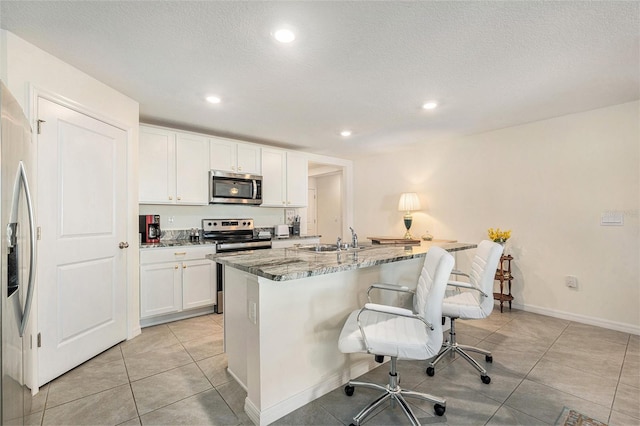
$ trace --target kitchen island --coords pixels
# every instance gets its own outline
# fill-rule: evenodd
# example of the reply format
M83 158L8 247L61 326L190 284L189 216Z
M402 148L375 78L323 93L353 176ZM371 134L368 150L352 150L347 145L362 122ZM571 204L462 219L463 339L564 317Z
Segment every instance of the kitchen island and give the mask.
M438 245L452 252L474 248L476 244L424 242L418 246L374 246L337 252L318 252L301 247L255 251L226 255L212 255L211 259L224 265L225 283L225 350L228 360L228 371L246 389L245 412L258 425L266 425L377 366L372 356L364 354L343 354L338 350L337 341L344 322L351 311L365 305L367 288L374 282L395 283L414 289L427 251L431 246Z

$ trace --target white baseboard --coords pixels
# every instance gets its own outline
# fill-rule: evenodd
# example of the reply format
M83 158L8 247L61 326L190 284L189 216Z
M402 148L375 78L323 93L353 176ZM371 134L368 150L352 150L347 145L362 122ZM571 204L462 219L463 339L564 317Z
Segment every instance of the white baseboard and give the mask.
M513 308L525 311L553 317L572 321L595 326L628 333L638 335L640 335L640 325L636 325L612 321L594 317L576 314L568 312L555 310L537 306L517 304L514 301Z
M249 418L258 426L265 426L273 422L346 383L351 379L359 376L378 366L372 357L371 360L363 360L353 364L349 371L334 374L322 379L318 383L295 395L271 407L261 410L247 397L245 401L244 409Z

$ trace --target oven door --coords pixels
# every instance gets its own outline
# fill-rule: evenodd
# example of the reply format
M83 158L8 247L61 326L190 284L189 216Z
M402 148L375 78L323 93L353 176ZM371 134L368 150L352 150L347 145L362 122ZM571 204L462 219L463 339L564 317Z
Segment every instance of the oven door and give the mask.
M257 175L237 174L212 170L209 174L210 188L210 198L209 202L212 204L245 204L258 205L262 203L261 191L262 187L262 177Z

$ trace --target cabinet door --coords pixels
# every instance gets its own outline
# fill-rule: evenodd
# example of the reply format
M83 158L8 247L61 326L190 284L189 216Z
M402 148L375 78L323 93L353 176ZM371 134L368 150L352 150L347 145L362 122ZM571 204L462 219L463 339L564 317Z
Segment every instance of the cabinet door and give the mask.
M261 175L261 149L257 146L248 144L238 143L237 146L237 169L239 173L254 174Z
M262 172L263 180L262 189L263 201L262 206L269 207L284 207L286 202L286 170L286 151L263 148L262 151Z
M194 135L177 133L176 146L176 199L178 204L204 205L208 205L208 199L207 195L208 189L209 155L209 142L207 138Z
M210 169L215 170L219 170L231 172L236 172L236 166L237 162L236 157L236 143L228 140L216 138L210 138Z
M209 260L204 259L202 260L186 261L182 263L182 269L183 309L189 309L216 304L215 263Z
M167 130L141 126L139 137L139 202L143 204L173 204L175 193L175 133Z
M303 154L292 152L287 152L287 207L307 207L308 189L308 160Z
M181 311L182 307L181 276L181 271L180 264L175 262L168 262L159 264L143 265L140 268L140 315L141 319L153 316Z

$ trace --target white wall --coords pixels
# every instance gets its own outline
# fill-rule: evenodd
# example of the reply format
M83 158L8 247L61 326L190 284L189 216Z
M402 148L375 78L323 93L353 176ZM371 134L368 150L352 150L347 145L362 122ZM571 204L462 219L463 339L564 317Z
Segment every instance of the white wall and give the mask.
M272 227L275 225L285 223L284 208L270 208L253 206L229 205L187 206L165 205L140 205L140 214L159 214L161 217L161 230L200 228L202 227L202 219L215 218L249 218L254 219L254 227ZM173 223L169 223L172 216L174 218Z
M413 235L421 235L428 229L435 237L477 242L485 238L488 227L511 229L514 233L505 250L515 256L514 304L529 310L618 329L640 333L640 316L639 247L640 167L639 102L634 102L438 143L425 142L422 146L408 150L354 161L354 216L360 235L403 235L402 212L396 211L400 192L415 191L420 195L423 210L414 214ZM601 213L611 210L624 212L624 227L600 226ZM564 286L564 275L576 275L579 283L577 291Z

